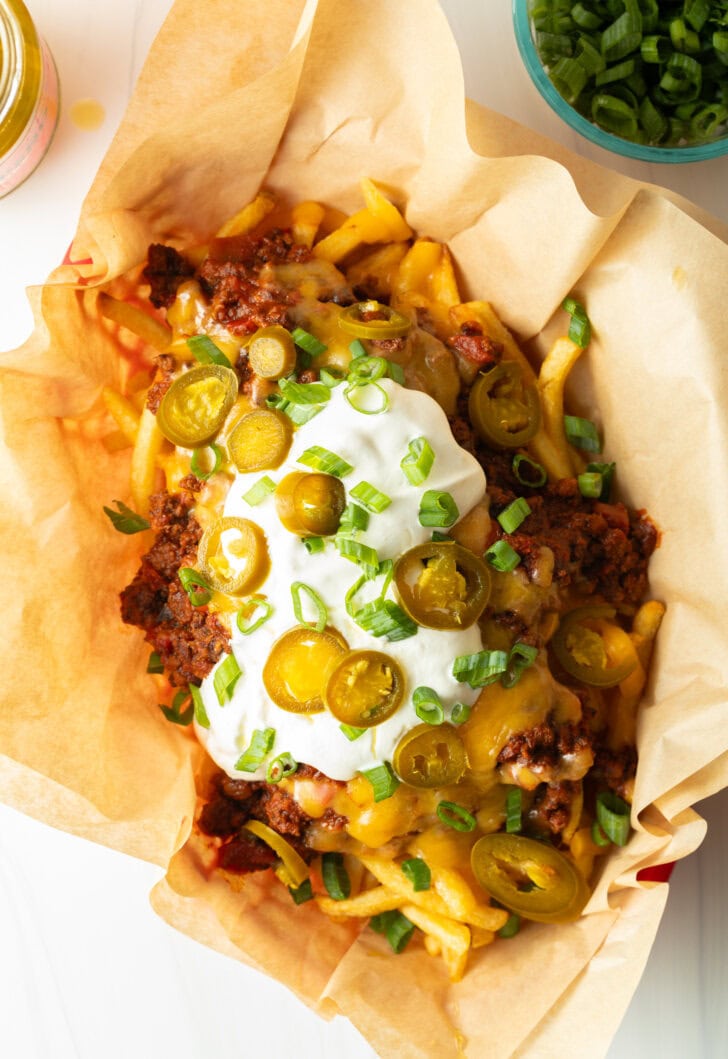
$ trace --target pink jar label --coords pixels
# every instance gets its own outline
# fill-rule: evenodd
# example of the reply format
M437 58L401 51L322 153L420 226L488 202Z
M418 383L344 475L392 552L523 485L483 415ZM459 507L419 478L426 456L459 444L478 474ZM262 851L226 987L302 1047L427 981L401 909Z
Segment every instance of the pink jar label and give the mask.
M58 79L54 61L45 43L41 39L42 70L40 90L37 105L22 135L10 151L0 161L0 197L15 189L30 175L40 162L48 149L58 120L59 100Z

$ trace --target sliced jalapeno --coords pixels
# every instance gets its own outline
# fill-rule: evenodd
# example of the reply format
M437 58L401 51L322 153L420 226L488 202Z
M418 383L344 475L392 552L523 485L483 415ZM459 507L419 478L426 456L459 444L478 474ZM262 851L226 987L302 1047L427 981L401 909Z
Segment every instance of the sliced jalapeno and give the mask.
M198 558L202 572L210 586L216 590L228 594L250 593L260 586L269 571L269 557L265 536L258 525L242 518L226 516L217 519L203 534L198 549Z
M389 339L406 335L411 327L411 323L407 317L388 306L376 301L371 300L352 305L343 310L339 317L339 326L346 332L358 338L371 339Z
M533 438L539 429L541 417L540 400L536 386L523 380L520 367L513 361L504 361L478 377L470 392L468 406L470 418L477 432L485 441L502 448L516 448L524 445Z
M449 723L434 727L425 723L415 727L405 734L396 747L393 757L394 770L402 781L411 786L421 788L434 788L451 785L461 778L467 765L465 748L456 730Z
M348 650L348 645L339 632L329 626L320 632L306 626L299 626L290 630L277 640L273 646L263 669L263 682L270 699L281 708L292 713L314 713L324 711L324 692L329 674L332 668Z
M252 337L247 349L250 366L256 375L262 378L276 380L288 375L294 370L296 363L296 348L291 334L281 325L273 325L259 330Z
M404 675L398 663L385 653L373 650L358 650L351 652L338 661L329 675L324 694L325 703L330 712L342 723L362 728L372 727L379 724L394 714L402 702L405 686Z
M453 541L431 542L417 546L404 553L397 561L394 568L394 578L402 605L411 618L423 626L439 629L464 629L473 624L483 612L490 596L491 580L486 563L472 552Z
M483 889L502 905L525 918L541 922L564 922L577 919L590 895L587 885L573 862L553 847L524 836L501 833L486 834L476 842L471 853L472 870Z
M637 662L636 652L627 634L611 620L615 617L615 608L608 606L583 606L575 609L562 616L558 627L551 640L551 645L558 661L568 673L585 684L600 687L611 687L621 682L635 669Z
M256 409L244 415L236 424L228 437L228 450L231 458L239 472L250 472L278 467L286 457L292 440L292 432L290 420L280 412L270 409Z
M192 368L174 381L162 399L157 412L157 422L161 431L173 444L188 448L195 448L211 440L219 430L233 405L238 392L238 380L234 370L212 363Z
M342 482L334 476L320 472L291 472L282 479L276 490L275 499L278 516L286 529L299 536L327 536L336 532L346 504L346 493Z

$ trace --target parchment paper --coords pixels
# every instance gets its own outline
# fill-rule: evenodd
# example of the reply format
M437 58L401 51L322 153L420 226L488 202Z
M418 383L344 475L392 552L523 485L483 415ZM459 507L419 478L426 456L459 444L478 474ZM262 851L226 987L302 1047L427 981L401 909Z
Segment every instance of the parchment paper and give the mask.
M2 357L0 379L0 530L10 592L0 653L4 682L0 723L0 797L42 820L159 864L167 873L151 897L160 914L192 935L275 976L323 1014L346 1013L383 1057L578 1057L587 1024L592 1056L605 1052L643 969L666 898L667 886L635 881L638 868L684 856L699 844L705 827L689 806L728 783L728 737L725 531L728 508L728 371L723 353L728 254L720 226L674 196L591 165L480 107L465 106L459 57L444 16L433 0L270 0L265 4L207 0L203 20L198 2L178 0L153 47L129 109L84 205L71 257L32 298L37 328L26 346ZM532 926L512 941L476 952L464 981L452 986L438 962L417 951L390 958L380 937L337 926L255 876L239 896L206 873L204 857L190 834L200 750L191 735L168 724L158 711L139 632L120 624L117 596L137 566L132 543L109 529L100 507L127 494L128 454L109 455L98 440L99 388L119 382L116 347L93 311L93 288L142 262L149 242L205 237L265 184L293 200L315 198L348 211L359 207L358 180L366 175L390 187L414 229L451 243L465 297L486 297L520 338L543 350L556 325L551 319L565 294L575 289L587 305L596 336L570 387L574 410L604 423L607 455L617 461L624 500L648 509L663 535L651 568L652 593L669 605L638 731L640 760L635 793L636 833L626 849L608 860L586 916L566 927Z

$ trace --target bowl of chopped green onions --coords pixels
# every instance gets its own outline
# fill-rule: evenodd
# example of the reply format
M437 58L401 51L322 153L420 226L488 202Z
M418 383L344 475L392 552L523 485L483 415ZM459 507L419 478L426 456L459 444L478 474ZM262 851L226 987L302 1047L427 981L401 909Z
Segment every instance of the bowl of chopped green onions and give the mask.
M728 0L513 0L514 25L519 50L532 80L548 104L570 126L597 145L628 157L654 162L691 162L713 158L728 153Z

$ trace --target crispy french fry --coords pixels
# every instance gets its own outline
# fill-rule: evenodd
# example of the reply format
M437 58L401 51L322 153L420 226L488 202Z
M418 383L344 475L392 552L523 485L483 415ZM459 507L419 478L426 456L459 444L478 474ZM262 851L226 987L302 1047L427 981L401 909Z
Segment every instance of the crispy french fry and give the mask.
M364 181L363 185L367 207L351 215L336 229L317 243L313 249L314 256L330 261L335 264L340 261L360 245L382 242L402 241L409 238L412 233L399 211L376 187L371 181Z
M564 428L564 387L570 371L584 349L567 337L560 337L553 344L541 366L538 381L538 385L541 396L543 423L546 431L553 442L569 471L564 477L571 473L580 473L584 466L584 461L572 448L567 440Z
M134 333L141 339L161 352L165 352L172 338L172 330L154 317L132 305L112 297L104 292L100 292L97 301L97 306L102 316Z
M256 197L220 227L216 234L217 238L222 238L246 234L255 229L268 214L272 211L276 204L276 197L271 191L261 190Z
M470 945L470 931L468 927L449 917L427 911L419 905L405 903L401 910L406 917L428 935L435 937L442 945L442 953L452 981L460 981L464 972Z
M404 242L394 242L375 249L347 269L346 275L349 286L363 288L372 297L380 300L391 296L398 269L408 249L408 244Z
M364 918L397 908L402 902L402 896L386 887L381 885L370 890L365 891L352 898L338 901L326 896L319 896L315 899L320 909L328 915L336 917L360 917Z
M476 926L471 926L471 948L477 949L492 943L496 936L494 931L482 929Z
M121 430L114 430L103 436L101 440L103 445L107 452L112 453L118 452L130 447L133 444Z
M155 491L154 487L157 470L157 460L165 440L157 424L157 416L146 407L141 414L138 432L131 461L130 478L131 493L136 511L145 516L149 509L149 497Z
M135 444L139 427L140 413L129 400L111 388L105 387L102 391L102 398L107 409L114 419L119 429L129 444Z
M665 605L658 601L652 600L646 602L639 608L634 616L631 635L643 669L648 669L656 636L665 612Z
M325 215L324 207L316 202L308 201L294 205L292 212L292 229L294 241L299 244L312 247L317 233Z
M431 288L433 275L440 265L442 256L442 245L429 239L418 239L413 244L403 259L394 284L393 295L395 303L404 304L417 304L418 297L426 302L431 299Z
M448 309L460 303L461 299L456 278L451 254L447 246L443 244L440 262L432 277L432 291L435 301Z
M379 219L387 229L389 241L401 241L411 238L412 231L405 221L397 207L387 198L371 179L365 178L360 183L366 205L371 214Z

